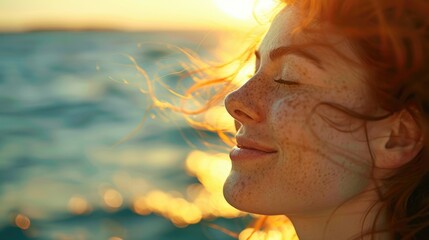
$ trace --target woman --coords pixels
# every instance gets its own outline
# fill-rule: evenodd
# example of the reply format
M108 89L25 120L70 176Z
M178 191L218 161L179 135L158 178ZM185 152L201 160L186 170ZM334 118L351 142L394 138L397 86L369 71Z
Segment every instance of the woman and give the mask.
M418 0L297 0L285 1L288 5L277 15L256 53L256 73L241 87L228 95L225 100L226 109L235 120L237 146L231 151L232 169L224 187L224 195L229 203L240 210L267 215L286 215L292 222L300 239L429 239L428 198L428 177L429 165L428 148L429 104L427 92L429 88L429 34L428 29L429 1Z

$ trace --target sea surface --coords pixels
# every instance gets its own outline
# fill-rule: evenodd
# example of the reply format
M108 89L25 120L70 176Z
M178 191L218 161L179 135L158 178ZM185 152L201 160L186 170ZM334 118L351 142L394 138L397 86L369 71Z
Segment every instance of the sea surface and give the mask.
M144 113L150 102L140 88L146 89L144 84L145 80L130 59L134 59L151 76L160 76L163 82L174 85L177 78L168 73L183 70L183 66L188 60L176 47L189 49L203 58L210 58L218 51L223 39L217 32L75 32L47 31L22 33L0 34L0 239L104 239L108 240L133 239L233 239L220 231L209 227L212 223L238 232L246 226L242 219L209 219L187 227L177 228L169 219L153 214L141 216L131 209L133 195L155 189L183 192L189 184L197 182L196 178L188 175L185 170L184 161L189 152L202 146L191 128L180 115L168 114ZM106 189L114 189L114 195L120 194L120 199L114 208L108 209L103 199ZM77 214L70 209L71 201L87 211L83 214ZM168 91L161 89L155 93L162 98ZM190 140L192 144L183 140L184 134ZM141 128L137 128L145 116L145 121ZM189 79L182 82L188 85Z

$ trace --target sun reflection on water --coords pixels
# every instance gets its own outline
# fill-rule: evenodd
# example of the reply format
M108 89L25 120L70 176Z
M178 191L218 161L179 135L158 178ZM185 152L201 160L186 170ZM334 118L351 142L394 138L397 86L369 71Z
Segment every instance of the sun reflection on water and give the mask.
M175 192L170 193L158 190L153 190L144 195L136 197L133 201L132 210L139 215L147 215L154 213L162 216L168 219L178 227L185 227L189 225L196 224L205 219L211 219L216 217L235 218L246 215L246 213L239 211L228 204L224 198L222 191L223 183L228 175L230 170L231 164L227 154L217 153L211 153L200 151L192 151L188 156L186 160L186 170L191 175L197 177L199 183L192 184L187 187L185 197ZM254 215L255 219L265 219L262 221L256 221L256 223L242 230L238 235L239 240L255 239L282 240L298 240L292 224L285 216L278 216L262 217Z
M222 185L229 171L230 164L227 160L226 154L210 154L200 151L193 151L188 156L186 162L187 171L198 178L201 184L193 184L188 186L186 192L186 197L173 193L169 193L158 190L151 191L144 196L140 196L134 199L132 208L137 214L144 215L155 213L171 220L176 226L181 227L198 223L203 219L218 217L224 217L231 218L245 215L231 206L224 200L222 193Z
M106 89L114 89L108 91L103 88L97 89L98 81L82 80L89 83L96 82L87 95L75 95L86 100L81 105L76 101L76 109L87 109L89 116L95 115L94 119L108 119L108 109L118 109L121 116L117 118L112 114L112 123L92 122L81 126L79 122L73 128L67 125L69 120L62 122L65 115L58 114L58 120L48 116L45 120L56 124L46 124L47 140L52 133L52 143L38 138L16 143L6 143L3 147L3 159L16 159L18 164L24 163L30 172L22 181L26 181L24 185L10 185L6 180L4 184L5 192L2 199L3 206L10 206L10 210L0 209L4 219L4 224L15 230L24 232L27 237L33 234L38 237L50 231L54 239L102 239L88 236L102 236L110 240L132 239L129 235L137 230L128 230L128 235L111 232L112 226L121 230L120 224L112 224L103 219L127 218L127 221L136 221L140 224L140 219L153 219L151 214L160 215L172 221L176 226L183 227L218 218L235 218L248 215L231 207L225 200L222 193L222 186L232 166L227 153L213 153L217 148L211 148L211 152L193 151L186 155L189 148L184 147L185 143L175 144L179 141L172 123L167 130L146 125L144 137L137 139L136 143L128 143L112 148L111 143L117 140L132 127L135 122L122 122L122 119L131 119L140 117L141 108L138 115L127 115L125 96L115 90L117 86L106 85ZM232 119L222 106L215 106L202 116L202 121L213 129L219 129L231 136L235 131ZM254 71L254 63L250 60L238 74L234 84L238 86L245 82ZM66 89L71 97L81 88L68 87L69 82L80 82L65 80L66 85L56 85L55 89ZM150 113L147 120L157 125L163 119L162 114L154 115ZM28 145L28 158L21 158L22 146ZM98 102L103 94L112 95L115 100L103 101ZM198 180L183 177L183 170L179 169L181 163L188 174ZM84 230L94 226L89 223L100 223L99 231ZM10 160L11 167L18 174L28 173L21 170L20 164L16 169ZM240 234L241 239L253 229L249 227ZM45 160L62 159L54 164L45 164ZM181 189L181 193L165 191L165 186L170 189ZM122 227L130 229L135 226L126 221ZM168 167L168 172L176 174L171 177L163 173ZM129 80L121 83L130 87L133 82ZM178 130L189 131L185 122L186 127L178 126ZM68 160L74 154L80 154L75 156L76 163ZM2 169L8 169L9 161L5 161ZM96 69L103 73L104 68L97 64ZM228 73L236 70L237 66L232 65ZM166 79L166 83L171 83L176 78ZM229 52L237 52L237 48L231 47ZM221 38L220 44L227 42L225 38ZM59 104L58 109L69 108ZM159 138L172 138L171 142ZM274 239L274 233L270 232L269 237ZM56 130L57 125L65 129ZM159 224L156 220L148 224ZM100 108L101 116L95 109ZM94 103L86 102L94 98ZM47 109L53 113L58 110ZM9 177L15 177L14 171ZM141 100L141 94L136 99ZM227 147L221 146L222 151ZM48 224L50 229L45 229Z

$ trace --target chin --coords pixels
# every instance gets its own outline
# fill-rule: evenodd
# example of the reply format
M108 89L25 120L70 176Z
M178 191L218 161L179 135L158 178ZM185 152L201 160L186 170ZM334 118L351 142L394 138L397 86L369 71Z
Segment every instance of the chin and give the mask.
M235 208L241 211L257 214L267 215L271 215L282 214L277 212L273 211L275 209L267 209L270 205L268 201L266 194L254 190L256 189L250 185L246 185L246 181L234 181L239 179L234 178L234 175L230 175L224 184L223 189L223 193L224 197L229 204Z
M231 174L227 179L223 187L223 193L224 197L229 204L235 208L239 210L247 212L251 212L253 213L251 204L252 206L253 199L248 197L248 196L252 194L248 189L246 192L246 187L244 182L242 181L235 181L239 179L235 178L233 174Z

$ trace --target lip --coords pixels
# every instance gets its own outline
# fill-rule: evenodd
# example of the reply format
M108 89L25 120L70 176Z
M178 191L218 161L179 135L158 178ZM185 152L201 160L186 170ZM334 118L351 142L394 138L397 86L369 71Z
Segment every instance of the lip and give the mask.
M237 136L237 146L232 149L230 153L230 157L232 161L241 161L246 160L259 159L267 157L276 153L278 152L275 149L265 146L254 141L244 138L238 138Z

